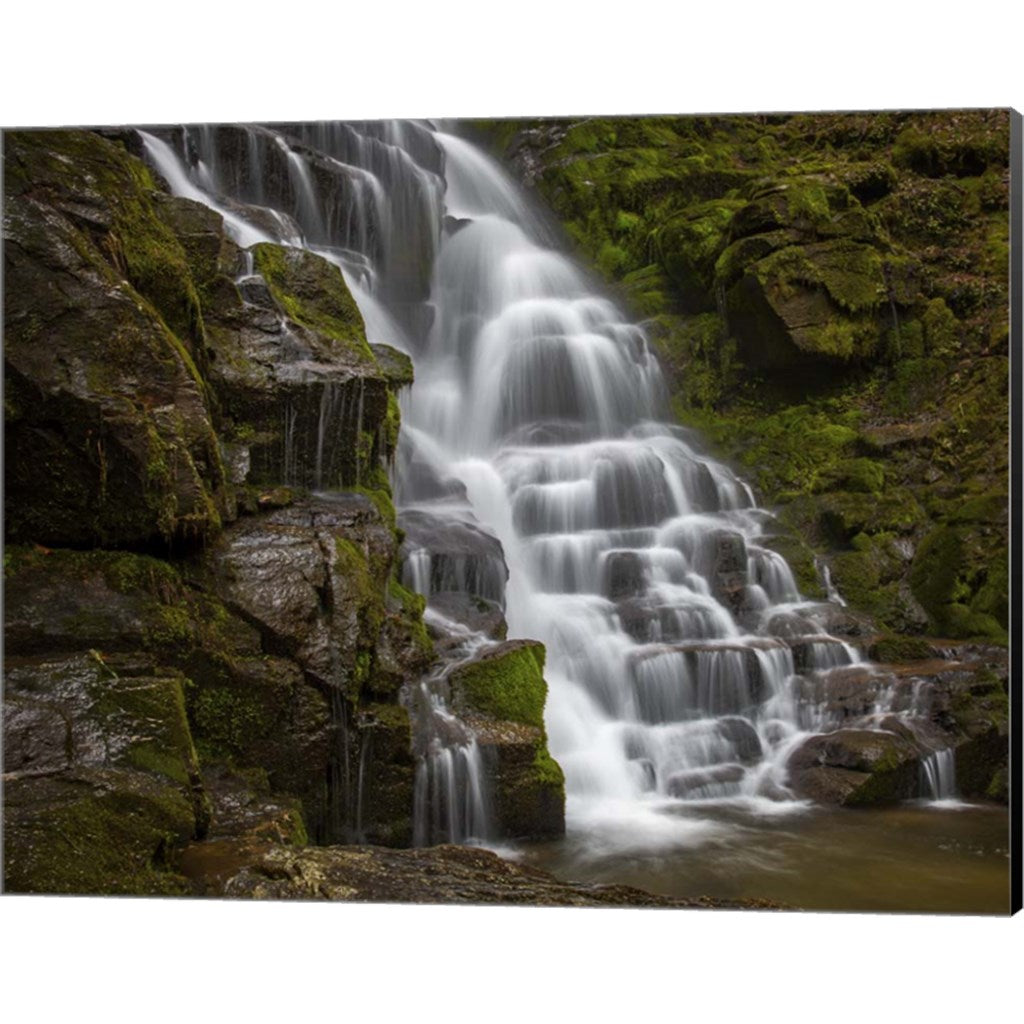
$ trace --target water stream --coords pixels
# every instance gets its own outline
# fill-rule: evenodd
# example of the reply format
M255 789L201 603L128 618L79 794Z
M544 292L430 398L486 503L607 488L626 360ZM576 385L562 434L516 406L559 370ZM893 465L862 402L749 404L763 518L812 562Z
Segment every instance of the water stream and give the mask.
M405 582L430 598L445 591L463 591L503 607L510 637L539 638L547 647L549 749L566 773L569 842L649 852L718 841L738 828L811 811L787 789L786 758L808 734L836 727L816 686L862 660L856 648L826 633L827 605L803 601L788 565L770 546L771 517L757 506L749 486L703 450L698 437L665 421L665 383L643 331L557 243L557 231L496 162L464 139L425 123L384 123L165 129L143 133L146 156L175 193L207 203L223 214L228 231L242 247L267 238L312 249L340 266L366 319L368 337L411 353L417 381L402 399L403 425L394 486L399 510L409 523L465 535L465 556L441 558L426 542L407 551ZM416 841L489 839L489 814L474 737L446 708L442 686L412 695L419 708ZM950 798L950 755L939 753L922 768L922 796ZM878 691L874 718L919 712L893 691ZM842 603L825 573L832 605Z

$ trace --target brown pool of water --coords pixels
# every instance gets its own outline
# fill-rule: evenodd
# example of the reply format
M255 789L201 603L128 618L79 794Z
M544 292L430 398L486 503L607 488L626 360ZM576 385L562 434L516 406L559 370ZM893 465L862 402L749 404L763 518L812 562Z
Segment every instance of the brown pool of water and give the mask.
M548 870L561 879L587 883L627 884L660 894L683 897L709 896L732 899L768 898L794 908L813 910L985 914L1009 913L1009 816L1005 807L985 805L945 807L915 802L889 808L865 810L820 808L780 819L752 820L726 808L701 810L701 818L712 816L727 827L724 834L700 847L653 853L630 851L594 854L584 837L570 835L562 842L534 845L522 853L522 862Z

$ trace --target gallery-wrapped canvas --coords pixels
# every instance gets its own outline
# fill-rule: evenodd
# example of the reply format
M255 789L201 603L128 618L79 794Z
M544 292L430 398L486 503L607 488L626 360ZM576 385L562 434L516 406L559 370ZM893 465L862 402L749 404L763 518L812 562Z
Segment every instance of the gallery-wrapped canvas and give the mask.
M1011 602L1011 361L1019 356L1020 207L1020 115L1003 109L895 112L162 126L4 132L5 609L4 884L6 892L386 901L1008 913L1021 902L1011 855L1010 811L1019 783Z

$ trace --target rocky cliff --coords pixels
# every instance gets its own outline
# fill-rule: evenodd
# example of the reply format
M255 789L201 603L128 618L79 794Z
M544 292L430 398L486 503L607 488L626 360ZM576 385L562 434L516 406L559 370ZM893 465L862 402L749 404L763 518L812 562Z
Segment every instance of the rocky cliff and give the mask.
M51 131L5 133L5 654L4 751L5 887L12 891L178 893L208 890L183 872L181 852L190 844L257 841L267 850L356 841L402 847L411 844L416 761L403 688L442 665L423 620L423 600L400 585L400 542L387 474L400 429L397 393L412 380L412 365L401 352L368 345L362 319L338 267L313 253L266 243L242 251L225 231L220 215L191 200L172 197L125 145L131 134ZM551 770L540 725L510 723L525 744L506 743L489 762L501 784L498 806L505 835L560 833L563 823L561 772ZM492 729L502 735L500 687L509 674L496 673L474 690ZM526 684L531 714L543 707L542 651ZM498 651L490 661L514 660L516 650Z

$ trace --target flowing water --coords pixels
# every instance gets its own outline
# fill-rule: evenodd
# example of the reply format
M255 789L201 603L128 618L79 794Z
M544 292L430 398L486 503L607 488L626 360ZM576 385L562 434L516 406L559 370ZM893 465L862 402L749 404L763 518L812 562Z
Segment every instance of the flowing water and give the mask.
M807 734L837 727L818 685L861 661L857 650L826 632L828 605L804 603L785 559L770 549L771 516L757 507L750 488L685 430L663 421L666 388L643 331L557 243L557 233L505 172L476 146L429 123L400 123L165 128L142 134L147 157L176 193L213 205L240 246L270 238L317 251L340 266L366 319L369 341L388 343L413 355L417 381L402 400L403 426L393 486L408 535L405 582L429 597L460 590L503 608L511 637L539 638L547 646L549 748L566 775L568 838L560 857L588 849L644 858L696 847L733 850L822 839L823 813L794 798L787 787L786 759ZM440 676L410 698L419 722L416 841L487 839L490 833L487 795L474 736L449 713ZM938 800L951 799L951 753L938 752L922 766L921 794ZM921 713L914 700L879 687L868 728L887 715ZM431 548L431 533L449 538L444 552ZM843 602L825 575L832 607ZM469 653L486 641L469 638Z

